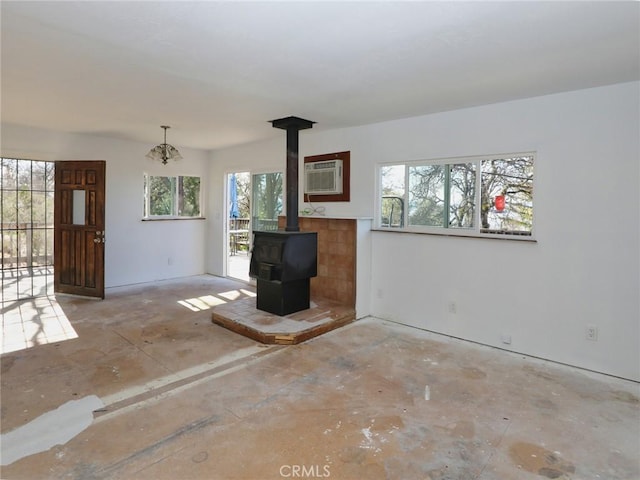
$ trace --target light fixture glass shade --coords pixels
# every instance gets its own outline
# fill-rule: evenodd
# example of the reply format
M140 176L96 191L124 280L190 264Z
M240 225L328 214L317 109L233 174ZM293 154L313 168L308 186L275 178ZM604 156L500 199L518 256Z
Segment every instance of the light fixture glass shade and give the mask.
M180 160L183 158L179 152L176 148L169 144L161 144L151 149L146 156L148 158L155 161L160 161L164 164L166 164L168 160Z
M155 161L160 161L164 164L167 164L168 160L173 160L175 161L180 160L183 158L177 149L171 145L166 143L166 130L171 127L167 126L161 126L164 130L164 143L163 143L152 148L146 156L148 158Z

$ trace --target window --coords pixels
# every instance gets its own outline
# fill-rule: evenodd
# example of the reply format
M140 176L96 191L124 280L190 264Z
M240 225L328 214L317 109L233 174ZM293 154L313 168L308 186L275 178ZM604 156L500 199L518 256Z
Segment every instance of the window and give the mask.
M186 176L180 176L174 177L145 175L145 188L144 219L178 218L189 217L201 217L200 203L200 177Z
M384 165L380 167L380 227L398 230L454 235L511 236L531 237L533 226L533 154L514 154L505 156L493 156L448 160L423 161Z

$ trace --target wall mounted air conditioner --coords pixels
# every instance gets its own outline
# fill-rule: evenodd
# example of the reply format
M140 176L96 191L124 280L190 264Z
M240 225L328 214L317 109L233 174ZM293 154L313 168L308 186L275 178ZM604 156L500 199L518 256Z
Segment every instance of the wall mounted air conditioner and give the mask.
M343 193L343 164L342 160L331 160L327 161L310 162L305 164L304 189L304 193L308 195L334 195Z

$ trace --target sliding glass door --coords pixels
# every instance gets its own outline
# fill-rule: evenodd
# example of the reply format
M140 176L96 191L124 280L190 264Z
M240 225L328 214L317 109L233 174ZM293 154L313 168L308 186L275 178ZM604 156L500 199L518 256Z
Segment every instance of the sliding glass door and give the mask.
M225 234L228 247L227 252L227 276L245 281L250 281L249 270L252 236L252 231L273 231L278 229L278 216L282 214L283 202L283 174L280 172L252 174L248 172L235 172L226 175L227 188L228 221Z
M252 231L273 231L278 229L278 216L282 214L283 202L283 174L280 172L268 173L253 174L252 179L252 200L251 205L252 219Z

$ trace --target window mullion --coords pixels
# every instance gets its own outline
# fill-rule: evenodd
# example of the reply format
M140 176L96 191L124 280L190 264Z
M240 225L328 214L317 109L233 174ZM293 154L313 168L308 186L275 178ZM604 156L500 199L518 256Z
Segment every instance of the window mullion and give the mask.
M143 195L144 193L143 214L143 218L147 218L150 214L150 210L149 206L150 198L149 185L150 179L148 174L144 174L144 190Z
M477 160L473 163L475 163L476 174L475 181L475 192L474 199L475 203L474 214L475 219L474 224L474 230L479 233L480 233L482 227L481 224L482 198L482 160Z
M410 171L409 165L405 165L404 195L403 218L402 225L406 227L409 226L409 202L410 178L409 169Z
M172 210L172 215L174 216L178 216L178 176L173 176L175 177L171 177L174 188L173 187Z
M444 217L443 219L444 223L443 228L449 228L450 214L450 172L451 164L445 164L445 168L444 197Z
M176 175L175 180L176 187L175 192L175 215L177 216L181 216L181 194L180 196L181 190L181 177Z

